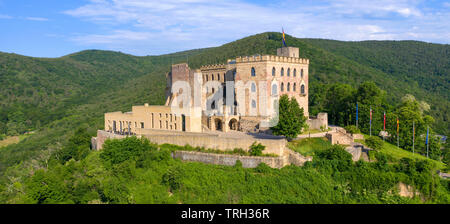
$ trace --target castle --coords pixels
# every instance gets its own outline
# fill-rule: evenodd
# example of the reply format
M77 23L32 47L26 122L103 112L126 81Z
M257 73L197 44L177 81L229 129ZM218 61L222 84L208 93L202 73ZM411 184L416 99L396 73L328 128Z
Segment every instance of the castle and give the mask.
M239 131L244 132L268 132L278 112L278 100L280 96L285 94L295 99L304 110L304 115L309 118L308 99L309 59L299 58L299 48L293 47L283 47L277 49L277 55L257 55L228 59L227 64L207 65L203 66L198 69L190 69L186 63L172 65L171 70L166 76L167 80L166 91L166 102L164 106L145 105L133 106L131 112L113 112L105 114L105 131L112 133L126 135L142 135L160 131L198 133ZM307 119L311 128L327 127L327 119L326 114L319 114L317 119Z

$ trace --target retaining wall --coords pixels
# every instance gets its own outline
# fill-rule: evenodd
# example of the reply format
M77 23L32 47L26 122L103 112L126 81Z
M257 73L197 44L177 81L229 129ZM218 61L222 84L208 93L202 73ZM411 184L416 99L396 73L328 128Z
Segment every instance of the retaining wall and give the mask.
M257 167L260 163L264 163L273 168L281 168L287 165L293 164L294 165L301 166L307 161L311 161L313 157L304 157L297 153L293 152L293 154L287 153L282 156L274 157L250 156L245 156L225 154L206 153L202 152L184 151L176 151L172 153L172 157L180 159L184 161L189 161L200 162L210 164L221 165L234 166L237 160L241 161L244 168L253 168Z

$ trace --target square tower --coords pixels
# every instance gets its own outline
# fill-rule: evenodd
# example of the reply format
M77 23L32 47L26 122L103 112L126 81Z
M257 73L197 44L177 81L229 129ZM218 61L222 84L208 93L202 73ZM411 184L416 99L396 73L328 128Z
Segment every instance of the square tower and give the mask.
M295 47L282 47L277 49L277 56L291 57L298 58L299 58L299 48Z

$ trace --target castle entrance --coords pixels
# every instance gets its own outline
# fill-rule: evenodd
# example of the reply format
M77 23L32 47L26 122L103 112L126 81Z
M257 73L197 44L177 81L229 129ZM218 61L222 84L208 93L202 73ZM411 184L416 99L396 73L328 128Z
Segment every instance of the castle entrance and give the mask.
M238 121L234 118L230 120L228 126L229 124L229 129L232 130L233 130L237 131L238 129Z

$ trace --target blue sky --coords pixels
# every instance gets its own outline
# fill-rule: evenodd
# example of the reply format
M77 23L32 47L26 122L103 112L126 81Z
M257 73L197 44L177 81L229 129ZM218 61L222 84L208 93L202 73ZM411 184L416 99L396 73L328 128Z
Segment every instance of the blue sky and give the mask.
M364 40L419 40L428 42L450 44L450 1L390 0L346 0L322 1L316 0L278 1L224 0L220 1L200 0L168 0L162 1L138 0L0 0L0 51L38 57L58 57L86 49L98 49L119 51L135 55L156 55L192 49L217 46L241 38L258 33L269 31L280 31L283 26L286 33L295 37L322 38L353 41Z

